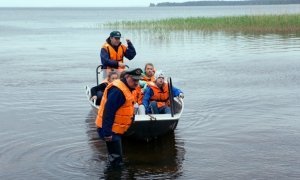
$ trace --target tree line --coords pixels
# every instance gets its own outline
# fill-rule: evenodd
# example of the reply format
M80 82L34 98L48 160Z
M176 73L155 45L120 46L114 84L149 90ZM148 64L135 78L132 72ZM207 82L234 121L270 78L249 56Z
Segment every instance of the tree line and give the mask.
M154 4L155 3L150 3L150 7L172 6L225 6L244 5L271 5L290 4L300 4L300 0L249 0L245 1L190 1L181 3L167 2L160 3Z

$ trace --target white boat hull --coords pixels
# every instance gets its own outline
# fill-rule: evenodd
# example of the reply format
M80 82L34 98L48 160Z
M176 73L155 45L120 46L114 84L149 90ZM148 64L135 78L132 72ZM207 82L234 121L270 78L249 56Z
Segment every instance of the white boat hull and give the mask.
M134 121L133 122L131 126L125 134L125 136L132 138L139 139L150 140L171 132L175 130L177 126L178 122L183 110L184 106L183 100L178 98L174 98L175 109L175 113L173 118L171 114L159 114L135 115ZM86 88L86 95L90 104L92 107L95 113L97 114L99 107L100 106L96 106L94 102L90 100L90 89L87 85Z

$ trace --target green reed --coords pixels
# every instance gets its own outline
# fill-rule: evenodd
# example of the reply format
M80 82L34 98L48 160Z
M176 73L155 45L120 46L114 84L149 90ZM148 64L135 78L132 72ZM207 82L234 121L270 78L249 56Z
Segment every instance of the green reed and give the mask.
M199 17L177 18L173 18L157 20L131 21L123 21L105 24L105 26L113 28L143 29L162 30L191 30L214 31L239 32L255 32L284 33L286 32L291 33L291 32L295 33L300 32L300 14L286 14L282 15L252 15L236 16L214 17Z

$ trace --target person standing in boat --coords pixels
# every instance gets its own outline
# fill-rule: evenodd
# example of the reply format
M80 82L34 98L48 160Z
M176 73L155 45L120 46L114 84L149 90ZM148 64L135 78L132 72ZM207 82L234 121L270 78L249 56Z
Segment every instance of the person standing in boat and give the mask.
M121 77L121 79L116 80L109 84L105 90L101 101L97 117L95 122L97 127L97 131L101 139L103 139L106 143L107 148L108 152L108 158L109 162L112 167L117 167L121 165L123 161L122 154L122 150L121 137L127 130L130 126L134 118L134 101L133 97L132 92L137 86L142 73L142 69L137 68L135 69L129 69L125 71L124 76Z
M169 90L167 82L165 82L165 78L164 74L160 71L156 71L158 72L155 72L155 81L150 83L148 83L147 87L144 93L143 102L143 104L146 110L146 114L171 114L171 110L169 106L170 102L169 101ZM185 97L183 93L180 89L173 87L172 92L173 90L174 97L178 96L181 98Z
M91 100L96 101L96 105L100 105L101 100L103 95L103 93L108 84L112 82L117 79L118 79L119 76L117 72L115 71L110 71L108 75L107 80L106 80L100 84L92 88L91 89Z
M129 39L126 39L127 45L127 46L123 45L121 41L120 42L121 34L119 31L112 31L104 44L101 49L100 54L101 62L103 66L102 68L107 70L107 72L103 74L105 78L112 68L113 69L118 69L121 73L125 68L124 57L125 57L130 60L131 60L135 57L136 53L135 49L132 43Z

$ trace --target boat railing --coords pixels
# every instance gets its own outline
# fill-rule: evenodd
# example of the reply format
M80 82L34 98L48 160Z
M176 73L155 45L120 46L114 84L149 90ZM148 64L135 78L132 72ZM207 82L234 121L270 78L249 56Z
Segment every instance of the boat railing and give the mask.
M88 101L92 102L92 103L96 108L96 100L95 99L91 99L91 89L87 86L85 86L86 93L88 100Z
M98 67L97 65L96 72L96 84L99 85L99 76L101 73L103 69L102 67L104 66L100 65ZM99 69L100 69L100 70L99 71Z

